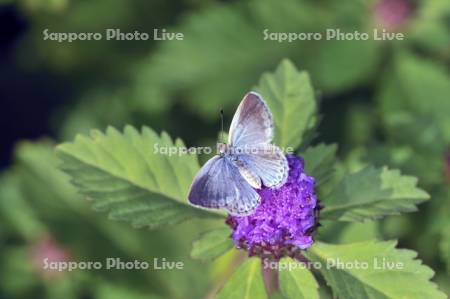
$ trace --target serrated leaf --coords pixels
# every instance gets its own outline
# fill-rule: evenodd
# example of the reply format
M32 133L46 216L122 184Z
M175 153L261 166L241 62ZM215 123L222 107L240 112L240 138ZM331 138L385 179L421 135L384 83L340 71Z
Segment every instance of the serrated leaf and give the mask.
M223 254L231 248L232 248L233 244L230 237L230 228L220 228L213 230L209 231L201 235L200 238L194 241L191 252L191 257L198 259L213 259Z
M13 176L17 182L17 191L23 198L24 204L27 204L42 224L41 226L56 223L62 224L57 227L53 227L52 232L56 237L61 236L66 232L65 225L72 225L76 223L84 223L83 228L77 235L70 238L75 247L85 237L87 232L94 232L103 236L101 240L93 240L90 246L100 243L116 247L130 255L139 256L141 248L149 243L142 239L142 233L133 231L130 227L125 226L120 223L113 223L94 214L90 209L89 202L82 200L82 196L78 193L76 188L70 183L70 176L59 169L61 162L57 157L54 144L46 140L36 142L22 141L15 150L15 166L4 175ZM33 221L25 207L16 206L16 212L23 214L19 217L7 209L8 217L13 217L17 221L26 217L31 218L26 221ZM5 192L5 201L7 206L17 205L20 198L9 197ZM40 234L29 234L32 239L36 238ZM33 226L33 231L39 228L38 224Z
M108 211L111 219L130 221L133 226L155 228L162 225L173 224L195 217L218 217L219 214L194 208L188 205L186 200L188 189L199 167L196 156L190 155L174 155L162 154L161 148L168 147L184 147L183 141L179 140L173 141L165 132L159 136L152 130L146 127L140 132L128 125L122 133L111 127L104 134L99 131L93 131L89 137L79 135L73 143L66 143L58 146L58 152L63 164L61 168L72 177L72 183L79 188L80 192L92 200L94 209L101 211Z
M281 147L291 147L295 149L301 144L304 134L315 126L317 119L317 105L314 95L309 76L306 72L299 72L293 64L288 60L283 60L276 69L274 73L267 73L263 74L258 85L255 89L263 96L270 108L274 117L275 127L275 144Z
M216 297L218 299L267 299L267 296L261 272L261 261L257 258L250 258L243 263L236 271L225 285L219 292Z
M313 275L306 267L299 267L297 262L289 258L285 258L280 261L280 265L279 278L280 289L285 298L290 299L319 299L318 284ZM296 265L289 266L291 263Z
M381 242L373 241L362 242L344 245L333 245L322 243L317 243L306 252L305 256L310 260L321 264L320 271L332 289L335 297L345 299L354 299L366 298L370 299L427 298L439 299L446 298L445 294L439 291L434 283L429 280L435 275L431 269L416 259L417 253L411 250L395 249L396 241ZM392 268L387 269L388 265Z
M300 152L299 154L305 161L305 169L307 174L315 178L316 182L316 185L319 185L328 179L332 174L334 170L334 165L336 157L337 145L333 144L327 145L322 143L317 145L308 147L304 152Z
M386 168L377 169L373 167L367 167L357 172L346 175L340 183L332 190L330 194L323 199L326 208L321 213L322 218L343 221L361 221L369 219L376 219L388 215L394 215L403 212L417 211L416 205L428 199L429 195L424 191L417 187L417 178L410 176L401 175L399 170L390 170Z

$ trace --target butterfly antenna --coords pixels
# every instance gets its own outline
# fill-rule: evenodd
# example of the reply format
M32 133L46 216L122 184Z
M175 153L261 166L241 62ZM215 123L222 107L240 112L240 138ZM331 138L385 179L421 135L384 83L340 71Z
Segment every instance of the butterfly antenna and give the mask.
M221 139L220 142L224 142L223 134L224 118L223 113L224 115L223 110L223 109L220 110L221 124L220 139Z

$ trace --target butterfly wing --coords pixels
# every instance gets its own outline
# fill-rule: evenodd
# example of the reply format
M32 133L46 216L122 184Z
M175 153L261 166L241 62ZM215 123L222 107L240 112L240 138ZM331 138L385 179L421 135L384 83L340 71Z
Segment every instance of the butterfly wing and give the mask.
M237 109L232 121L229 132L229 138L228 142L230 146L238 147L255 145L263 143L271 143L273 136L273 124L272 115L267 105L260 95L254 92L249 92L244 97Z
M189 202L194 205L206 208L225 208L230 214L242 216L250 214L254 211L259 204L260 200L260 196L246 181L240 174L238 168L230 162L226 156L214 156L202 167L196 176L190 190L188 197Z
M286 182L288 175L288 163L286 158L282 151L276 146L272 144L261 144L249 149L243 153L236 156L236 164L241 174L247 181L251 185L255 188L261 187L261 182L267 187L278 187L282 185ZM261 180L258 182L257 177Z
M268 187L277 187L285 183L288 175L288 164L286 158L280 149L274 145L270 144L273 137L273 122L271 113L267 105L260 95L254 92L250 92L244 96L233 118L230 128L229 139L229 143L235 157L235 163L240 173L250 185L256 188L261 188L261 183Z

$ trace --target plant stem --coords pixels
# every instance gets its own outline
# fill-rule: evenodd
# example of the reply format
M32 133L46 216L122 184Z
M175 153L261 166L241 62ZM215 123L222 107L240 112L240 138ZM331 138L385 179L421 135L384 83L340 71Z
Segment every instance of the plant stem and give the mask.
M274 268L270 267L264 267L265 263L264 264L264 259L261 260L262 264L262 274L266 290L269 297L274 293L278 291L279 289L278 272L278 267Z
M205 296L204 299L211 299L215 297L217 293L220 289L227 281L232 275L234 272L248 257L246 253L240 250L237 250L232 262L229 266L224 272L218 280L217 283L212 286L212 287Z

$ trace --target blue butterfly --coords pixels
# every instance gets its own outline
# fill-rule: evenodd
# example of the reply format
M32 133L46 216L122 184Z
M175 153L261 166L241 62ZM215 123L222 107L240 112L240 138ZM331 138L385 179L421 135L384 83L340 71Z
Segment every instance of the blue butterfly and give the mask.
M191 204L204 208L225 209L232 215L241 216L252 214L259 205L261 198L255 189L259 189L263 186L277 188L286 182L288 174L288 166L287 159L279 148L271 143L273 138L273 124L272 115L267 105L260 95L255 92L249 92L242 100L233 118L229 132L228 144L218 144L219 154L208 160L195 177L189 192L188 199Z

